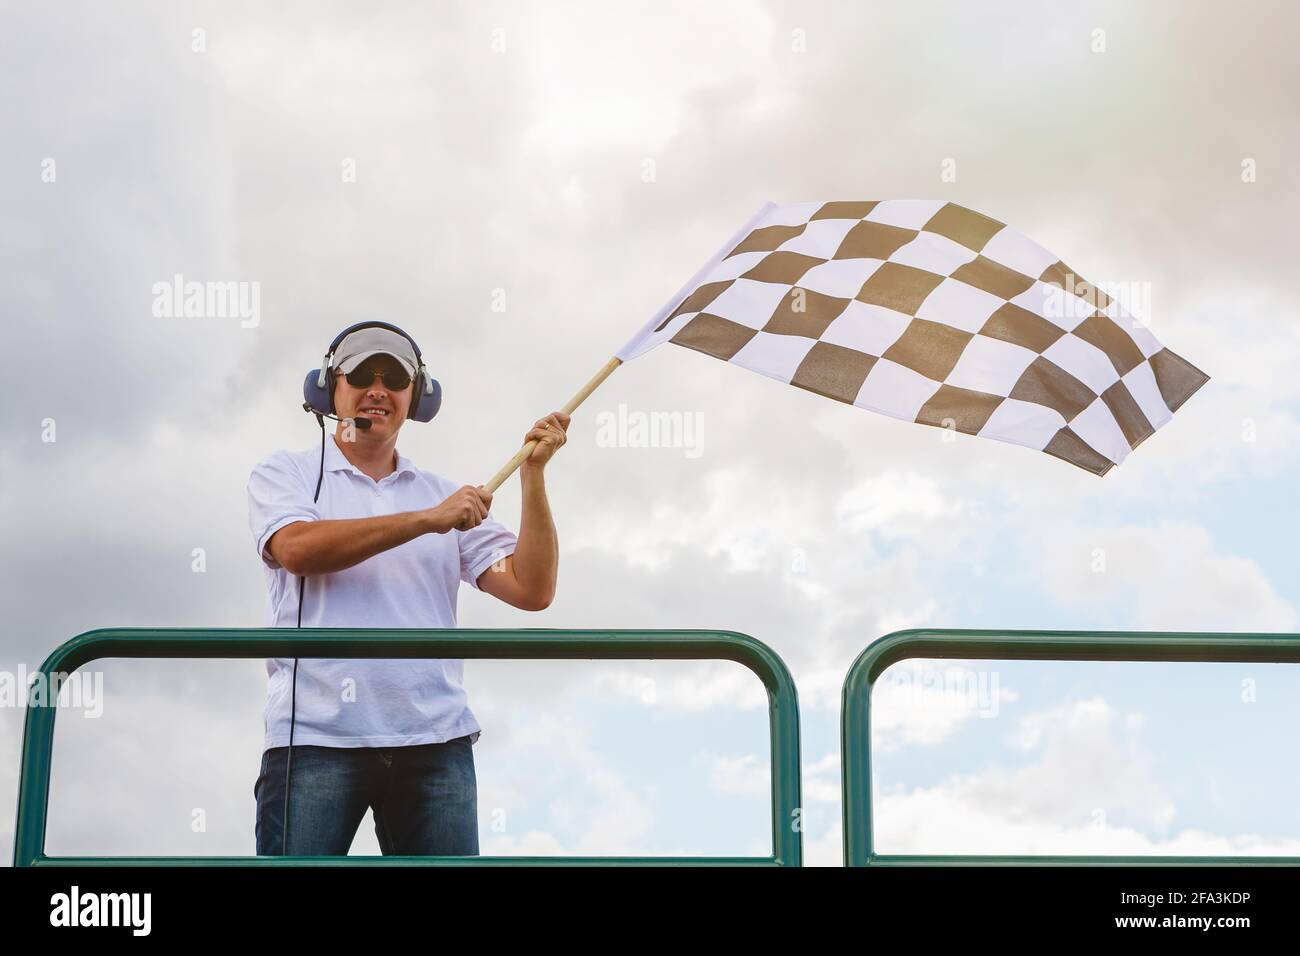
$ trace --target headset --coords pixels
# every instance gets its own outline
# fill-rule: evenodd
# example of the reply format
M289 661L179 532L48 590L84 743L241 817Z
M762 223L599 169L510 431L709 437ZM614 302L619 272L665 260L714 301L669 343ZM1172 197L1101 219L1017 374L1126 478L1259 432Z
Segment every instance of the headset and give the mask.
M399 327L383 321L366 321L349 326L338 334L330 344L319 369L312 369L304 379L303 390L305 409L319 416L334 417L333 389L334 377L337 373L333 365L334 354L342 340L355 331L370 327L383 328L401 335L412 347L418 364L414 378L415 383L424 383L413 398L408 417L416 421L427 422L432 420L440 408L442 393L440 382L433 379L424 363L420 348L413 338Z
M325 417L337 420L333 399L334 381L338 373L334 366L335 350L348 335L360 329L373 327L386 329L402 336L412 347L418 363L416 373L412 380L415 390L407 418L427 423L435 417L441 407L442 391L440 383L432 377L425 365L419 346L409 334L393 324L376 320L356 323L344 329L331 342L319 368L308 372L303 382L304 410L316 415L321 431L320 465L313 503L318 501L322 484L326 436L324 422ZM291 688L291 721L286 766L281 855L288 855L287 835L289 826L292 753L296 716L296 682L299 658L295 657ZM306 576L299 576L297 626L300 630ZM369 427L369 421L362 419L355 424L364 430Z

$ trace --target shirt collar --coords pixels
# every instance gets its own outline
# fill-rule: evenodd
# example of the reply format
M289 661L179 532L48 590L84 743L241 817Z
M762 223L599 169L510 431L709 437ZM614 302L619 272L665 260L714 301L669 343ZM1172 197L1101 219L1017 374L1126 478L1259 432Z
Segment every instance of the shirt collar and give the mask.
M332 471L346 470L363 477L370 478L348 461L343 454L334 435L326 435L325 470ZM393 473L383 480L405 473L414 474L416 470L414 464L396 449L397 465Z

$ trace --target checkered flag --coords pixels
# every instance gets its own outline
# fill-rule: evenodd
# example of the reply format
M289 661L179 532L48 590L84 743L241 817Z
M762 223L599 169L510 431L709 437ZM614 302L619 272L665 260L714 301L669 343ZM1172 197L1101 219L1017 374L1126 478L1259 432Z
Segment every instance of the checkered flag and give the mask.
M937 199L766 205L615 357L626 362L667 340L836 400L898 418L1036 448L1101 476L1120 462L1209 379L1204 373L1161 345L1147 328L1105 293L1082 280L1054 255L1009 226L959 205Z

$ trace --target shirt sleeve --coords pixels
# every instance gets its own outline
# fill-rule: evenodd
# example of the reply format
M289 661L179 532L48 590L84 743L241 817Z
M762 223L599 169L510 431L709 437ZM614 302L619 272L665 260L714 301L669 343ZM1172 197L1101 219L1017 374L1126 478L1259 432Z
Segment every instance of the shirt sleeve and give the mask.
M315 488L308 488L306 481L294 462L284 453L276 453L264 459L255 466L248 480L248 510L250 527L259 556L268 567L279 568L279 564L266 549L267 542L280 529L293 522L320 520L320 512L312 497Z
M467 531L458 532L462 580L478 589L478 577L495 563L514 553L518 537L489 514L478 526Z

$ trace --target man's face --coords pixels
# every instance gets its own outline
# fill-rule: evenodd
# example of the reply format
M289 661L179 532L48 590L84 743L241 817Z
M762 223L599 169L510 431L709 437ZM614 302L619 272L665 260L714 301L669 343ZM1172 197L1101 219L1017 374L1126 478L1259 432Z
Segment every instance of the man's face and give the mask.
M358 436L366 435L381 439L395 436L406 416L413 396L413 386L404 368L392 356L376 355L367 359L347 376L339 372L335 373L334 400L336 412L341 418L366 418L372 423L368 430L358 430ZM385 380L407 379L408 383L404 388L390 388ZM349 379L366 382L355 386Z

